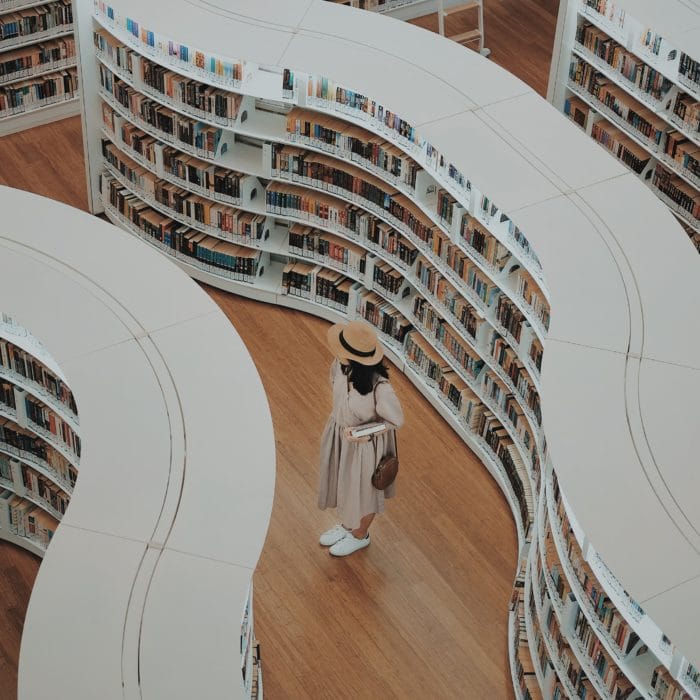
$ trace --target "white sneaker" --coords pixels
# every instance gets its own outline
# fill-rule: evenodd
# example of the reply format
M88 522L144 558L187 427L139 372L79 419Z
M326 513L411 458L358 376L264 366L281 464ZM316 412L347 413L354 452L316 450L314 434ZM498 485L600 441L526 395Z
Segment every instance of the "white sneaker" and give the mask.
M369 534L363 539L358 539L353 536L351 532L347 532L346 536L331 547L329 551L331 555L340 557L341 556L346 556L366 547L370 544L370 538Z
M350 531L344 528L342 524L338 524L334 527L321 534L319 541L322 546L332 546L344 538Z

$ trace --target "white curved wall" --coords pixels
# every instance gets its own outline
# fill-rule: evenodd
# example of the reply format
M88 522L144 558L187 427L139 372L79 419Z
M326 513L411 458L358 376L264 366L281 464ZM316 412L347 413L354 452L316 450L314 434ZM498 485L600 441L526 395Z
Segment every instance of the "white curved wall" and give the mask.
M241 622L248 586L267 531L274 487L274 445L270 414L258 374L244 345L222 312L199 287L162 257L115 227L64 205L10 188L0 188L0 208L5 212L0 223L0 295L5 310L28 326L47 347L63 370L79 404L83 445L80 474L70 505L40 569L27 614L20 656L19 697L26 699L56 697L87 700L132 697L199 697L203 688L225 689L227 697L243 697L239 654Z

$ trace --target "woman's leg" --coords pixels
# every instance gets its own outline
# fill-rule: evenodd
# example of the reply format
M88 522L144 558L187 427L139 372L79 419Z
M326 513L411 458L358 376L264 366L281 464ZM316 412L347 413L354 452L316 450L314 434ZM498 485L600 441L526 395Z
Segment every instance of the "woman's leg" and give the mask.
M357 539L363 539L367 536L369 527L375 517L375 513L371 513L361 518L360 526L352 531L352 535Z

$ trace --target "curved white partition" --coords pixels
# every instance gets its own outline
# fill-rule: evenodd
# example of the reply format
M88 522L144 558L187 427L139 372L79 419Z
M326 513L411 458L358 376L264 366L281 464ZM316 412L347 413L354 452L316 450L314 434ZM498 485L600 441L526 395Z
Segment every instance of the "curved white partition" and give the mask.
M3 217L0 226L0 297L5 310L31 328L61 366L79 405L83 446L80 474L68 509L41 566L28 609L20 655L19 696L24 699L55 697L78 699L201 697L203 687L211 697L244 698L240 658L241 623L250 580L266 535L274 488L274 444L271 420L262 385L248 352L223 313L199 287L162 257L117 228L67 206L16 190L0 188Z

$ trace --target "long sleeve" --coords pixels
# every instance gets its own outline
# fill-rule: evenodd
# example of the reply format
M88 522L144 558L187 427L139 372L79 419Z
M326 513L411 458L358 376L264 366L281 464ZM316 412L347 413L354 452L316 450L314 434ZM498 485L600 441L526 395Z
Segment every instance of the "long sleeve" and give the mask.
M332 362L330 368L330 372L329 376L331 387L333 387L335 379L338 375L342 374L342 371L339 360L336 357Z
M376 410L378 415L387 425L391 429L397 429L401 427L404 421L404 415L400 403L390 382L382 380L376 388Z

